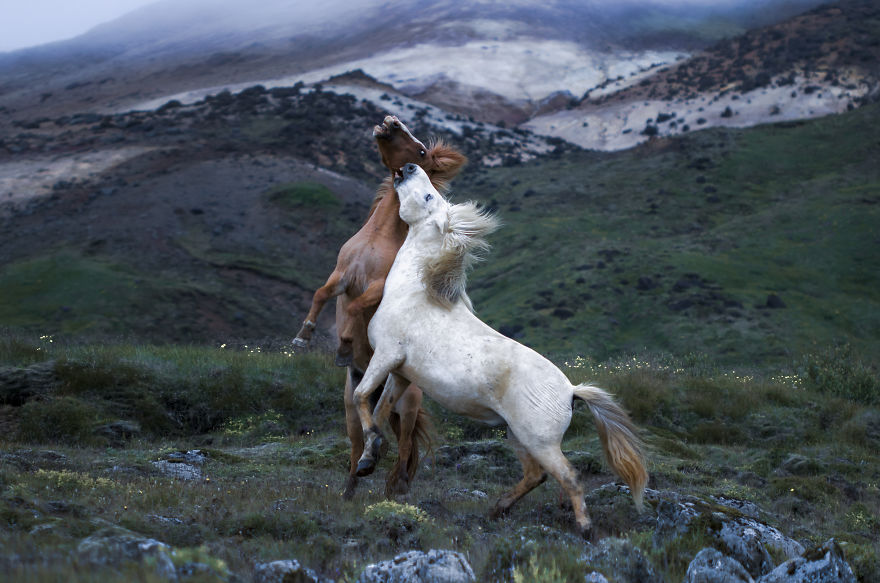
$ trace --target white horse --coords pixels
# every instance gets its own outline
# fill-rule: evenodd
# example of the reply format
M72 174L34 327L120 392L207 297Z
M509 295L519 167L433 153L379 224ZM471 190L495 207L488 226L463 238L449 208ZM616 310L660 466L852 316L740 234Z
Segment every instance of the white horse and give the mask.
M369 325L368 335L375 352L354 394L367 443L357 469L360 476L373 472L382 437L378 428L391 405L411 381L440 404L457 413L493 425L507 424L509 440L523 466L524 478L499 499L491 515L499 516L551 474L559 481L572 503L577 524L584 536L589 533L591 524L575 470L561 452L560 442L571 421L574 396L586 401L592 413L607 459L616 473L628 484L637 507L641 508L643 491L648 477L636 431L626 414L604 390L585 384L573 386L564 374L545 357L490 328L473 314L465 290L466 272L476 253L489 248L483 236L495 230L499 222L472 203L450 204L436 190L421 167L407 163L394 182L400 201L400 217L411 227L386 279L383 299ZM388 376L376 413L370 411L369 394Z

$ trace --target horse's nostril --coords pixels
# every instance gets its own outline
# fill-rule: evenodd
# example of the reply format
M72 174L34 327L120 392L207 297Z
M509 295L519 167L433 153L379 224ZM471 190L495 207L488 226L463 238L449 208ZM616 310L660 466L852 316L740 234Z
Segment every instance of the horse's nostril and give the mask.
M416 172L417 167L414 163L409 163L405 165L403 170L405 174L412 174Z

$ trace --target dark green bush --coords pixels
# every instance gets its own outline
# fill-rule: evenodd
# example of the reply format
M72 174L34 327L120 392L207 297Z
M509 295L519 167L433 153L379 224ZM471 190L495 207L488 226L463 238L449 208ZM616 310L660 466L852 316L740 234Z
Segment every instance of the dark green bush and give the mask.
M98 411L92 406L78 399L67 397L57 397L46 400L33 400L23 405L20 409L19 439L26 441L49 442L87 443L93 440L92 430L99 419Z
M843 344L828 348L819 352L806 355L803 360L803 375L808 386L823 393L845 398L865 404L880 404L880 381L876 367L864 362L851 345Z

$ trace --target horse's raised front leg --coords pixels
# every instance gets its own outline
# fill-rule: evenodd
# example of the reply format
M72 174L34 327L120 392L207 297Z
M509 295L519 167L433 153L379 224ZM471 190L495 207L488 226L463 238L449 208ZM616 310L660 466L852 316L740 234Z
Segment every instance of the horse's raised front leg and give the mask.
M353 360L353 344L354 330L357 323L364 315L364 311L379 304L383 295L385 279L381 278L371 281L363 293L348 304L345 309L346 315L344 324L339 332L340 342L335 362L336 366L349 366Z
M315 329L318 316L328 300L341 294L345 290L342 280L343 276L343 272L337 269L333 271L324 285L315 292L311 306L299 332L293 341L294 346L300 348L307 348L311 339L312 333Z
M403 362L403 357L378 350L374 354L364 375L354 392L354 399L360 420L364 438L364 451L358 463L357 476L365 476L370 474L374 471L383 437L379 428L373 417L370 405L370 394L387 378L389 374ZM376 408L378 412L384 411L387 406L386 402L392 395L387 395L384 388Z

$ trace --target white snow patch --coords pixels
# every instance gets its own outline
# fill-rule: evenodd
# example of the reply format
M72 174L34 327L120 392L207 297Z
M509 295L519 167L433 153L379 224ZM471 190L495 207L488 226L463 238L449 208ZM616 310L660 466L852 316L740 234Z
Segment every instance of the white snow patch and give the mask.
M657 128L658 136L681 135L686 124L690 131L718 126L733 127L746 127L767 123L813 118L843 112L868 90L864 86L855 90L837 87L800 77L791 85L759 89L745 94L703 94L693 99L671 101L657 100L645 100L596 105L592 108L583 108L561 111L531 119L521 126L541 135L556 136L585 148L610 151L630 148L647 140L648 136L642 133L649 123ZM658 114L676 114L673 118L657 124ZM809 86L818 87L808 94L805 90ZM721 116L730 107L730 117Z
M460 46L425 44L400 49L308 73L302 77L307 82L314 82L353 69L361 69L367 74L404 92L418 92L439 81L448 79L466 86L478 87L516 102L537 102L556 92L567 91L578 96L606 81L660 64L672 62L685 54L671 51L607 52L588 51L574 42L537 40L516 40L512 41L472 41Z
M608 52L590 51L573 42L519 39L506 41L473 41L457 46L422 44L390 51L300 74L259 81L227 84L169 95L143 102L127 109L152 110L173 99L185 104L193 103L213 94L227 90L234 93L258 84L268 88L294 85L299 80L309 85L355 69L361 69L367 74L404 92L417 93L438 82L450 80L465 86L478 88L501 96L515 103L537 102L557 92L566 91L579 97L588 90L619 77L630 81L640 72L684 58L688 54L674 51Z

